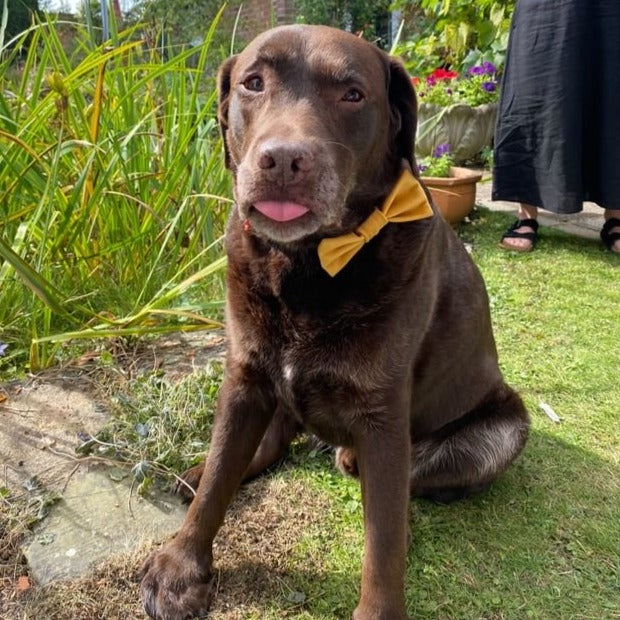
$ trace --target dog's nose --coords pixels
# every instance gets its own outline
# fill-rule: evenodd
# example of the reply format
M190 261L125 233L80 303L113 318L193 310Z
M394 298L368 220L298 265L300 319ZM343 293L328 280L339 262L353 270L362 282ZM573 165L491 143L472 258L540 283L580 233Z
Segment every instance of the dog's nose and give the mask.
M258 167L274 180L288 183L301 180L314 166L314 156L311 146L303 141L268 140L259 147L258 158Z

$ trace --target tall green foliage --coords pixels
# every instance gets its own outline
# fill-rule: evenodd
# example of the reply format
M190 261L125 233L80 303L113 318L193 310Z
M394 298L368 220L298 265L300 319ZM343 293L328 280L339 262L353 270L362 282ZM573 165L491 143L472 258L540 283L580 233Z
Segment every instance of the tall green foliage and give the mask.
M32 370L52 362L60 342L70 339L209 327L217 312L204 300L221 298L222 251L220 241L228 204L229 182L222 165L221 146L214 112L215 92L213 75L205 74L205 67L213 63L211 44L216 19L203 44L164 61L155 50L145 48L135 28L114 36L109 47L96 47L85 27L76 24L71 33L79 62L66 55L56 25L44 22L34 29L27 51L17 46L0 63L0 224L0 341L9 345L0 363L28 356Z
M394 6L403 10L406 21L406 30L407 36L397 51L404 57L411 72L418 75L422 75L439 66L449 66L458 70L471 66L485 60L499 66L503 64L506 51L511 18L516 0L420 0L398 0Z
M387 12L391 4L389 0L375 0L370 2L366 0L323 0L318 2L314 0L294 0L298 16L298 21L313 24L323 24L356 32L363 32L366 39L383 33L377 32L382 29L379 23L382 17L387 18Z
M165 45L172 46L174 50L198 44L203 41L211 22L219 15L220 24L219 29L211 34L214 46L223 45L228 46L230 42L230 35L235 19L235 10L242 2L235 0L226 4L228 11L222 11L224 0L139 0L133 7L128 17L133 21L137 20L150 26L151 31L160 42L164 41Z

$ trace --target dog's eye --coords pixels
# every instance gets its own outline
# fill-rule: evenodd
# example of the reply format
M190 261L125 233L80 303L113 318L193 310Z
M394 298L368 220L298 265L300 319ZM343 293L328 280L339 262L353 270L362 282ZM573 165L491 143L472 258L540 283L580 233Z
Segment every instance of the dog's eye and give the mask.
M257 92L261 92L264 88L264 84L263 79L259 76L251 76L244 81L243 85L247 90Z
M351 88L343 95L342 100L347 102L356 103L361 102L364 97L360 90L356 88Z

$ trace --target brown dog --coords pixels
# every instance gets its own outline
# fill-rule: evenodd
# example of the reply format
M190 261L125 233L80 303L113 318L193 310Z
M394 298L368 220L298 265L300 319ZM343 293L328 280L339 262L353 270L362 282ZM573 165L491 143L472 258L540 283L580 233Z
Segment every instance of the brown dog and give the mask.
M234 176L236 205L227 227L228 274L227 321L229 348L211 447L205 466L188 471L185 478L198 489L181 530L173 540L150 557L143 570L142 593L145 608L153 619L178 620L206 613L211 598L212 542L238 484L283 457L292 438L305 428L336 447L339 468L360 478L364 503L365 542L360 603L352 615L355 620L405 620L404 583L409 493L449 501L485 487L512 462L526 441L529 420L520 398L501 379L490 322L487 297L480 274L452 230L429 206L424 190L406 168L416 170L412 155L417 108L410 80L402 66L377 48L352 35L323 26L289 26L268 31L223 65L219 73L220 119L226 147L226 161ZM353 254L330 268L318 245L351 232L344 240L359 242ZM392 202L392 194L408 213L393 221L375 208Z

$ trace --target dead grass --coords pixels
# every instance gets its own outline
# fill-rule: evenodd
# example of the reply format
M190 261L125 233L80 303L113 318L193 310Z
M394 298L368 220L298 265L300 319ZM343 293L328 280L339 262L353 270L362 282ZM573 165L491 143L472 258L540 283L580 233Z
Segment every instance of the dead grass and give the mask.
M19 546L23 532L7 515L8 507L3 504L2 509L4 513L0 518L0 620L15 620L20 617L21 603L18 597L17 587L19 576L27 576L27 567Z
M294 579L291 564L292 552L309 529L319 527L323 517L330 509L329 500L318 491L310 489L300 480L292 480L285 470L273 476L260 479L242 489L229 512L215 544L218 591L210 616L215 620L238 620L250 618L283 617L295 613L299 603L295 590L290 584ZM17 576L27 573L18 546L18 535L3 538L3 557L6 552L8 562L2 574L3 589L0 599L0 619L5 620L38 620L45 618L56 620L122 620L146 618L139 601L139 568L151 549L146 547L131 555L116 556L81 579L56 583L43 587L34 587L21 594L17 594ZM280 608L279 613L273 610L274 603Z

